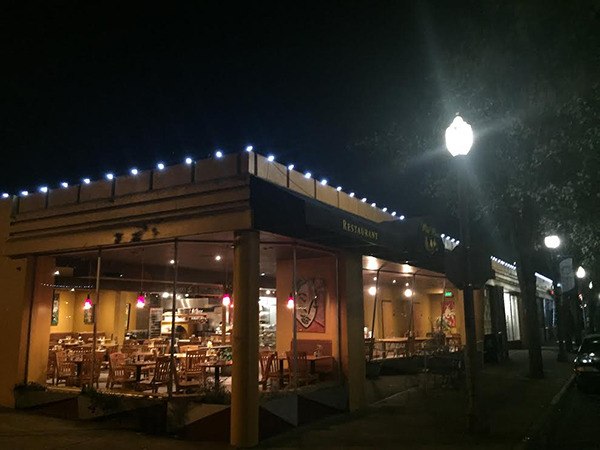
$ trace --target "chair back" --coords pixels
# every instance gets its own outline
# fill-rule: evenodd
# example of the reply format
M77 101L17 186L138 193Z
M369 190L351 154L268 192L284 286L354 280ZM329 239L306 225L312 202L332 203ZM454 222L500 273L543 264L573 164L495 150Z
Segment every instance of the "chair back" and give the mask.
M170 361L171 361L169 356L162 356L157 358L155 366L155 369L152 382L157 383L165 383L169 381L170 367Z
M120 352L114 352L109 355L109 366L114 369L125 365L127 356L124 353Z
M288 361L288 365L292 373L294 373L297 366L298 374L301 376L305 375L309 373L309 369L307 357L307 352L297 352L297 358L294 358L294 355L292 351L286 351L286 357Z
M194 350L186 352L186 361L185 365L186 369L192 371L202 369L205 367L201 365L206 361L206 349L203 350Z
M261 376L262 380L267 380L269 373L277 371L276 362L277 357L277 353L272 351L261 351L259 354L259 359Z

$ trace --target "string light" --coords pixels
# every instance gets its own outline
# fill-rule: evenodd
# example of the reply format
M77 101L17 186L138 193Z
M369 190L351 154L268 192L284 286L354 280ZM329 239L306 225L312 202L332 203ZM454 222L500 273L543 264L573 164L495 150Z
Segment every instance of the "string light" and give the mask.
M29 195L29 192L27 190L23 190L22 192L21 190L21 195L24 196L24 197Z
M62 182L60 183L61 187L66 188L70 187L69 186L68 182Z
M47 193L48 192L48 188L47 186L43 186L39 188L39 192L43 193Z
M185 162L187 165L191 165L193 162L192 158L191 157L187 157L185 158Z
M352 198L356 195L354 194L356 193L352 192L348 195Z
M287 168L288 168L289 171L293 170L295 166L293 165L295 164L289 164Z
M91 183L91 180L89 178L85 178L82 180L85 185L86 183L86 185Z
M269 162L273 162L275 159L274 155L269 155L267 158L267 159Z
M364 197L361 199L361 202L366 203L367 199L368 198Z
M320 182L321 185L326 185L328 182L328 180L326 179L322 179Z
M9 198L9 194L7 193L3 193L2 196L2 198Z
M223 158L223 152L221 150L217 150L215 153L215 157L219 159Z
M253 151L253 147L252 145L248 145L245 150L247 152L251 152Z
M112 173L107 173L105 176L107 180L113 180L114 178L114 174Z
M304 175L304 176L306 179L310 179L312 175L311 172L306 172Z
M157 169L161 171L165 169L165 167L164 163L160 162L157 165Z
M135 176L138 175L139 172L137 168L132 168L130 171L131 175Z
M341 185L340 187L339 185L336 189L336 191L340 192L342 189Z

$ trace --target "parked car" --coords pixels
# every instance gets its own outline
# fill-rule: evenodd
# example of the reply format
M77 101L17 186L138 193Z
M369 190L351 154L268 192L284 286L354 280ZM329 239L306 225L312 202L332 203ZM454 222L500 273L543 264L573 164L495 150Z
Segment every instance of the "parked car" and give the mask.
M576 377L576 381L577 387L581 390L600 390L600 334L589 335L584 338L574 361L574 369Z

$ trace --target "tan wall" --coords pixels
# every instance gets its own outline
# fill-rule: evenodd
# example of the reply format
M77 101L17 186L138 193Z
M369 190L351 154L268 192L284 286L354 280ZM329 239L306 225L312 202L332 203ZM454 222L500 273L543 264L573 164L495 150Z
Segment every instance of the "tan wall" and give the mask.
M325 333L298 332L298 340L332 340L332 355L338 360L339 347L338 342L338 330L336 284L336 274L335 257L322 257L321 258L301 259L297 260L297 278L324 278L327 289L327 304L325 320ZM278 260L276 274L277 302L277 352L289 351L293 334L292 321L292 311L287 308L288 295L292 290L292 260Z
M29 317L29 300L31 292L34 258L13 260L5 257L0 257L0 286L2 286L0 300L0 341L4 343L2 354L2 364L0 364L0 405L14 408L13 386L25 380L25 363Z

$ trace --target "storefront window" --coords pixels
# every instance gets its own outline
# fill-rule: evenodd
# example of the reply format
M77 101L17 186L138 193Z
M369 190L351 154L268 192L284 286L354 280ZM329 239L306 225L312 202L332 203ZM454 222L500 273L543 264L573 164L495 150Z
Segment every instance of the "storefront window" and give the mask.
M520 332L519 316L518 297L513 294L508 292L504 292L504 303L506 320L507 336L508 341L517 341L521 339Z

